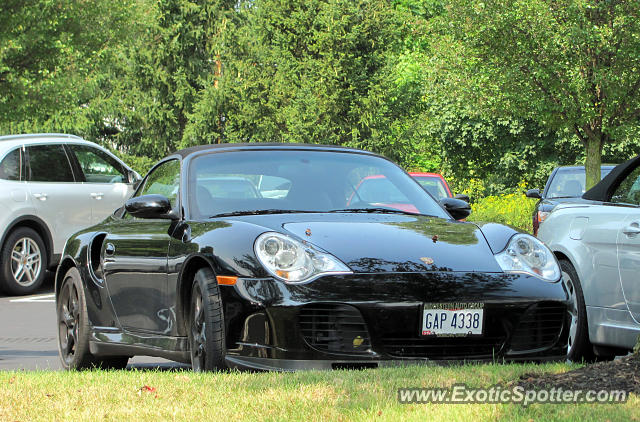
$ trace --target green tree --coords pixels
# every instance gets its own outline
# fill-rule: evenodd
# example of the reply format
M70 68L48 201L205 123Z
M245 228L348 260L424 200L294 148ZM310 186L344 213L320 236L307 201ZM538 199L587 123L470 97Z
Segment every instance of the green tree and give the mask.
M43 122L62 112L80 107L92 96L101 67L110 48L125 36L134 0L121 0L117 2L101 0L92 1L89 6L86 2L71 0L3 0L0 5L0 102L0 127L5 132L17 131L21 128L42 128Z
M620 0L566 0L549 2L545 0L488 0L481 2L465 0L449 0L445 12L433 26L438 34L431 45L440 60L433 79L443 92L455 93L476 107L487 118L503 116L533 121L550 130L571 131L583 143L588 187L600 180L600 165L604 146L627 138L638 126L640 109L640 3Z
M210 81L201 94L184 141L185 145L219 139L232 142L254 141L326 143L361 147L384 153L401 161L413 147L412 139L418 126L412 123L423 88L410 78L396 78L396 71L407 68L395 52L402 49L402 41L406 29L405 16L384 0L297 0L257 0L241 2L226 22L225 36L218 41L223 73L217 85Z
M152 3L148 2L144 33L140 40L129 48L120 60L118 71L121 79L113 84L119 95L110 102L121 104L120 111L113 107L113 120L119 122L113 137L115 144L128 153L158 158L176 150L183 145L182 141L201 92L210 83L215 85L219 76L220 62L216 41L224 30L225 14L234 8L235 1L225 0L159 0Z

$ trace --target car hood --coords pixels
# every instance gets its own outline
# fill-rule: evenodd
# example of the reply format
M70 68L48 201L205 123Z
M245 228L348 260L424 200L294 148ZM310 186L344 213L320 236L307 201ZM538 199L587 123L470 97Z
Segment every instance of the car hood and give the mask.
M290 221L281 225L284 230L327 251L349 266L355 272L413 272L436 271L493 272L502 272L487 242L479 227L472 223L454 222L438 218L423 216L385 215L363 215L343 214L340 219L335 216L307 215L304 221Z
M557 198L545 198L541 200L539 206L538 205L539 210L544 211L550 211L556 206L560 204L571 203L580 203L593 202L584 199L580 197L559 197Z

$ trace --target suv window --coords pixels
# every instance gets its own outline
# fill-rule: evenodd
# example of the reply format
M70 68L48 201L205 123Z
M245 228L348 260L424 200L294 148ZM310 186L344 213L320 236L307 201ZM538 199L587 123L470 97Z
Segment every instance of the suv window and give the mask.
M51 145L42 145L28 146L27 148L29 167L29 181L54 182L74 182L73 174L69 160L63 146L59 144L53 144Z
M112 157L97 148L83 145L68 145L74 153L83 172L85 181L89 183L128 183L127 171Z
M17 148L7 154L0 164L0 179L9 180L13 180L17 181L21 180L21 148Z
M640 165L626 177L616 189L611 198L611 202L616 203L620 203L640 205Z

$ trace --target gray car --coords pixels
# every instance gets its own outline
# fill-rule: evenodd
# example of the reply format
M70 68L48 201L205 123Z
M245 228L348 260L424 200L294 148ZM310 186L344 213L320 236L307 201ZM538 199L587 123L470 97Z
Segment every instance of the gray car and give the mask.
M554 169L550 175L542 192L538 189L531 189L526 192L526 197L539 199L534 209L532 219L533 235L537 236L539 228L554 207L560 203L575 202L580 202L584 191L586 175L584 166L561 166ZM612 164L605 164L601 166L601 178L604 178L616 166Z
M0 288L8 294L19 295L29 294L38 288L44 280L46 270L57 265L66 240L72 233L101 221L122 205L130 196L140 176L106 149L75 136L60 134L5 135L0 138L0 234Z
M600 182L582 196L582 202L559 204L551 211L544 224L540 226L538 236L554 253L560 263L565 285L573 300L568 356L571 360L590 359L596 355L603 357L625 354L635 346L640 329L640 156L617 166Z

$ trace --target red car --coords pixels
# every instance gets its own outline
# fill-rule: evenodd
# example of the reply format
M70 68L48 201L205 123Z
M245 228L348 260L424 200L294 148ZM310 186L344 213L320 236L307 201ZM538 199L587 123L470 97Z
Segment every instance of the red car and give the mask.
M411 176L426 190L437 200L440 200L444 198L452 198L453 196L447 182L441 175L436 173L416 172L409 172L410 177Z

